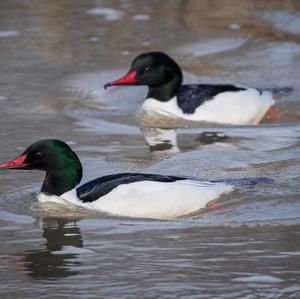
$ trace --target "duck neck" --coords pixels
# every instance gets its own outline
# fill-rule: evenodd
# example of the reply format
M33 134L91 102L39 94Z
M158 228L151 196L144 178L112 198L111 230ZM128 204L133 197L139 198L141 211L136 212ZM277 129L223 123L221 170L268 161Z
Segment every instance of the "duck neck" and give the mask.
M42 192L53 195L59 196L66 192L71 190L75 188L80 182L82 177L82 168L80 164L79 167L67 169L65 169L62 171L52 172L54 171L47 171L46 174L42 187L41 192Z
M158 86L149 86L149 90L148 93L147 98L152 98L162 102L166 102L173 98L175 96L178 89L182 82L182 77L181 73L179 74L175 74L172 79L173 80L168 81L166 84Z

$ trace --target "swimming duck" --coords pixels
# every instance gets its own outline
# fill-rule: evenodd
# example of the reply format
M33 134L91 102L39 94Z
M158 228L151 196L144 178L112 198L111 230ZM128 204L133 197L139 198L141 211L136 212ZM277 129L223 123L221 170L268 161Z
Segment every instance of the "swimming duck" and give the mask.
M122 173L103 176L82 185L76 189L82 178L82 168L80 160L74 151L65 142L55 139L46 139L35 142L31 145L16 159L0 165L0 169L41 170L47 172L38 199L42 202L50 201L65 204L72 204L116 215L132 217L148 218L169 219L189 214L204 208L223 193L227 193L234 189L232 185L221 182L210 182L177 176L172 176L156 174L132 173Z
M141 54L134 59L132 63L129 71L125 76L118 80L105 84L105 88L118 85L145 85L149 87L148 93L145 102L143 103L142 110L150 115L153 114L159 114L160 116L193 121L202 121L237 125L258 124L266 114L274 103L273 97L271 92L255 88L251 88L228 84L215 85L211 84L194 84L182 85L183 77L181 69L173 59L163 52L151 52Z

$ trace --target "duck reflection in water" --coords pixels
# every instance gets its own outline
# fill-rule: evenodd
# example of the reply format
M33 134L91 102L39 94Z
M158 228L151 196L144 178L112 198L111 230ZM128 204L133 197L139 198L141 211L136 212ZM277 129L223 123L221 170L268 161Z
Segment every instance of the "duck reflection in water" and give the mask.
M175 154L185 150L192 150L197 148L201 145L205 145L223 142L227 141L229 138L228 136L221 132L208 131L200 133L188 134L181 134L179 139L176 129L171 129L148 127L142 127L142 131L144 135L146 141L149 147L151 152L157 152L165 154Z
M78 270L72 269L81 265L78 259L78 253L76 253L76 248L82 248L83 244L80 229L76 224L75 220L58 219L50 218L45 218L43 221L43 237L46 239L45 248L37 250L24 251L24 258L22 268L22 272L26 273L30 276L37 279L56 278L66 277L78 274Z

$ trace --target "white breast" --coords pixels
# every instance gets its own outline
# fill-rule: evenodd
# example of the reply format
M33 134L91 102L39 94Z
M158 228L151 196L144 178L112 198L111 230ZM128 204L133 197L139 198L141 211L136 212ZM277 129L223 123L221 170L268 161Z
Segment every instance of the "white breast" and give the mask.
M69 202L91 209L122 216L142 218L170 219L189 214L197 211L205 207L211 201L218 198L221 194L229 192L233 190L233 186L223 183L217 183L203 182L191 180L182 180L168 183L149 181L144 181L120 185L109 193L97 200L91 203L83 203L77 199L75 190L67 192L59 197L55 196L48 196L41 193L38 197L39 201L45 202L48 201L53 201L65 204Z
M228 124L244 125L249 124L258 124L261 120L267 111L274 103L271 92L264 91L260 93L257 89L251 88L250 88L236 92L223 92L215 96L214 99L206 101L195 110L193 114L186 114L178 107L176 96L167 102L161 102L152 98L146 99L141 109L150 116L152 114L158 114L163 117L178 118L194 121L199 121L214 122Z

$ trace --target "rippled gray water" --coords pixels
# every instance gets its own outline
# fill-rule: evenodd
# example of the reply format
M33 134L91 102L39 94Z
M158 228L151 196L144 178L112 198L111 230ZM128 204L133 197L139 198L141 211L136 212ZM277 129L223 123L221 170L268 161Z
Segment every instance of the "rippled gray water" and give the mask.
M300 298L300 203L299 199L300 161L300 89L300 6L297 0L241 1L90 1L56 1L0 1L0 162L14 158L33 141L44 138L58 138L68 141L81 158L84 169L84 182L102 175L126 171L138 171L187 175L213 180L252 177L265 177L273 180L250 187L241 187L220 199L217 209L210 209L192 217L170 221L163 221L123 218L58 206L41 207L35 199L44 175L38 172L1 171L0 187L0 298L178 298ZM182 128L153 128L141 123L136 115L146 91L142 88L121 88L104 91L103 84L122 75L137 54L152 50L163 50L171 54L183 68L186 82L236 83L250 86L291 90L276 94L276 107L291 116L292 122L265 122L258 126L229 126L198 124Z

